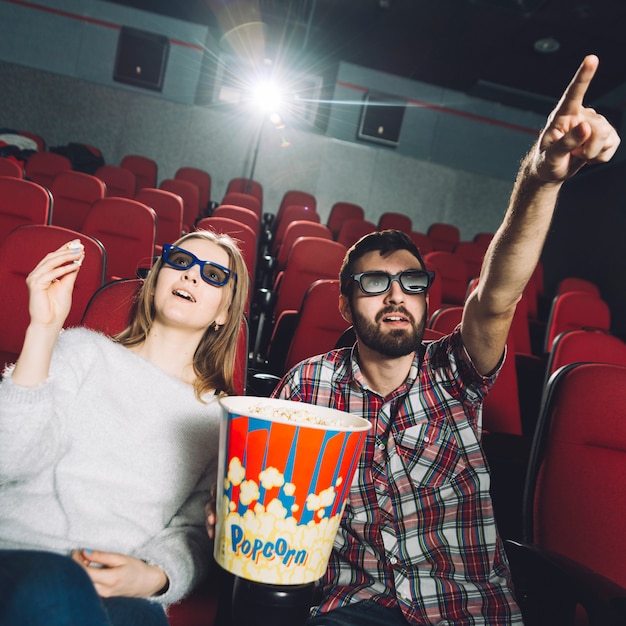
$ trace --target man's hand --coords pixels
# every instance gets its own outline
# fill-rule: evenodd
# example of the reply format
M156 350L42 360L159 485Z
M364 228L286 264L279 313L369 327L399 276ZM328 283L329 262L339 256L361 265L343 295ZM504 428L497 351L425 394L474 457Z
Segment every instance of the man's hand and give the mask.
M595 55L588 55L584 60L555 108L548 118L546 126L542 132L530 162L531 172L546 182L563 182L572 176L586 164L605 162L609 161L616 151L620 143L620 139L617 133L607 120L593 109L584 107L583 100L600 61Z
M115 553L83 549L72 552L72 558L84 567L100 596L105 598L117 596L148 598L166 589L168 582L167 576L160 568L150 565L139 559Z

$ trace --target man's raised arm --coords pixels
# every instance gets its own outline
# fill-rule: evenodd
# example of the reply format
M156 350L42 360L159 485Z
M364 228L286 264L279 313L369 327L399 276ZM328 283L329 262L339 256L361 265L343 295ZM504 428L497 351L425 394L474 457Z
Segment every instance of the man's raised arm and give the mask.
M471 294L465 306L461 332L466 347L479 371L486 374L496 367L502 355L516 306L539 260L556 205L561 185L585 165L610 161L621 142L615 130L605 118L583 104L583 100L599 63L597 56L589 55L583 61L548 120L537 141L523 161L516 180L506 214L491 243L485 256L477 289Z

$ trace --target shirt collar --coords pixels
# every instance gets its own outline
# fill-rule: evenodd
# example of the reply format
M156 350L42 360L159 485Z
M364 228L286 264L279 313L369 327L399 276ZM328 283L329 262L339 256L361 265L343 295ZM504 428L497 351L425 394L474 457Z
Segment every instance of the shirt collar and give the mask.
M374 393L367 384L362 375L360 369L358 362L358 342L355 343L350 350L349 357L346 361L346 366L337 372L335 380L338 384L348 384L355 382L361 387ZM423 359L425 351L425 345L421 343L416 352L407 377L403 383L391 395L395 397L405 395L411 389L418 377L419 372Z

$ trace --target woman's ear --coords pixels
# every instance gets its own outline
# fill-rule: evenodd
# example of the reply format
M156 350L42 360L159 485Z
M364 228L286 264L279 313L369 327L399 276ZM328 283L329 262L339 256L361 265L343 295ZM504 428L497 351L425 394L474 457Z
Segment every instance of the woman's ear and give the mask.
M221 326L225 325L229 318L230 312L230 308L226 307L218 313L215 319L215 323Z
M222 302L219 310L217 311L215 319L213 323L223 327L229 319L231 314L230 307L230 303L226 303Z

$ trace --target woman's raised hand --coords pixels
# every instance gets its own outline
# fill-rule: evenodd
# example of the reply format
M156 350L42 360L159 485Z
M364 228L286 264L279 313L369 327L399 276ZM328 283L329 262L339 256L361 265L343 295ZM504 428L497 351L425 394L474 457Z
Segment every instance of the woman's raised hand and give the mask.
M84 257L84 248L81 242L77 239L69 242L44 257L26 278L29 294L29 306L30 322L27 328L22 350L13 370L12 379L15 384L32 387L43 384L47 380L54 346L70 310L73 290L78 272Z
M32 325L38 325L43 327L61 329L70 310L74 285L85 254L83 244L77 239L69 242L44 257L28 276L26 280L29 292L29 312Z

